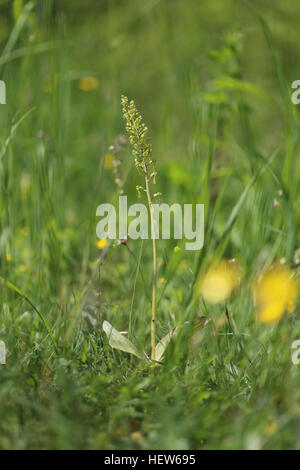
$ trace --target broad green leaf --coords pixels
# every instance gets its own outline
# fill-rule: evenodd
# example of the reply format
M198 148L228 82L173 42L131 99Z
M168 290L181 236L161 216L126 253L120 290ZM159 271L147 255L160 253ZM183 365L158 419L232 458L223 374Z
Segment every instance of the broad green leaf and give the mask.
M164 336L156 346L155 351L155 360L157 361L161 361L163 357L163 355L172 338L176 333L177 329L174 328L173 330L169 332L166 336Z
M109 341L109 345L113 348L132 354L136 356L141 359L143 359L143 356L131 342L125 337L118 332L109 322L105 321L104 321L102 327L107 336Z

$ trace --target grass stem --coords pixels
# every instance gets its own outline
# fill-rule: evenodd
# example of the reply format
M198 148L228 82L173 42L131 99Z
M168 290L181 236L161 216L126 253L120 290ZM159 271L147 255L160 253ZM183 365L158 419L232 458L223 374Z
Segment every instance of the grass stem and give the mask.
M151 359L155 361L155 350L156 346L155 331L156 314L157 280L157 253L156 244L155 229L154 210L150 191L148 170L146 164L144 167L145 178L145 182L147 198L150 212L151 228L152 243L153 259L153 270L152 293L152 300L151 323Z

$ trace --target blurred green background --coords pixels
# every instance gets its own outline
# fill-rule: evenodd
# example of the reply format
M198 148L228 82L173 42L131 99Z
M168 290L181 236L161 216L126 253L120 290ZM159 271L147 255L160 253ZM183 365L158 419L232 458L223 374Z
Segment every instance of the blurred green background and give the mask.
M210 120L216 109L220 110L220 125L216 145L216 167L234 164L239 169L248 168L244 152L268 154L279 148L285 152L285 143L296 159L298 146L286 141L286 130L295 142L289 114L297 112L288 104L290 83L298 77L299 61L297 53L297 26L299 22L300 5L292 1L274 1L271 9L267 2L226 1L215 3L207 1L107 1L39 1L27 11L15 29L16 33L6 47L8 36L20 16L25 3L20 0L12 2L1 0L0 35L3 53L0 64L1 78L7 82L7 105L0 108L0 122L3 140L8 133L13 115L35 108L20 130L17 145L18 158L11 159L15 178L7 183L6 196L20 203L21 196L17 181L26 182L35 169L37 152L45 152L45 172L51 171L51 198L57 198L36 223L47 223L48 211L54 211L55 223L75 229L79 249L85 237L90 236L88 220L95 206L111 198L114 187L114 176L107 171L100 184L95 176L105 154L117 135L124 133L124 125L120 112L120 97L123 93L136 100L150 129L163 187L166 179L184 186L184 180L196 199L201 193L202 176L196 177L208 153L214 126ZM80 80L88 75L98 79L97 88L87 93L80 89ZM248 6L258 9L272 31L272 42L258 17ZM23 210L14 215L17 223L32 215L32 205L27 212ZM125 183L125 192L135 198L134 186L130 178L130 184ZM165 196L173 200L178 196L176 186L174 191L170 188ZM35 203L42 188L35 187L31 202ZM289 168L283 174L289 182ZM131 171L131 178L138 182L135 173ZM193 182L188 181L191 173L195 173ZM185 198L184 193L179 189L179 196ZM177 168L169 162L178 162ZM217 192L215 181L212 191Z

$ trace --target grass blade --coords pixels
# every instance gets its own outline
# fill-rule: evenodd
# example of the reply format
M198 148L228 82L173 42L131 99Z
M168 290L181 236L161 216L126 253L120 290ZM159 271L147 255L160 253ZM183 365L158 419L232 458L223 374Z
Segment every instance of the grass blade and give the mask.
M24 293L12 283L9 281L0 276L0 281L4 284L10 289L17 293L17 294L29 303L30 305L38 315L45 327L50 337L52 342L56 349L57 349L57 345L53 335L50 327L45 317L44 316L37 308L27 296L25 293Z

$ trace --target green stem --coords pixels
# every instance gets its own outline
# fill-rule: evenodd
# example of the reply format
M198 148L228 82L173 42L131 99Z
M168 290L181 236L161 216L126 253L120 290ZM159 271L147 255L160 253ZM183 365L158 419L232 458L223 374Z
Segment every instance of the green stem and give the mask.
M152 295L152 302L151 325L151 359L155 361L155 352L156 344L155 333L156 311L156 303L157 271L157 254L155 233L154 214L153 204L152 202L149 184L149 179L148 170L145 164L144 168L145 180L147 198L150 211L151 226L151 230L153 253L153 272Z

